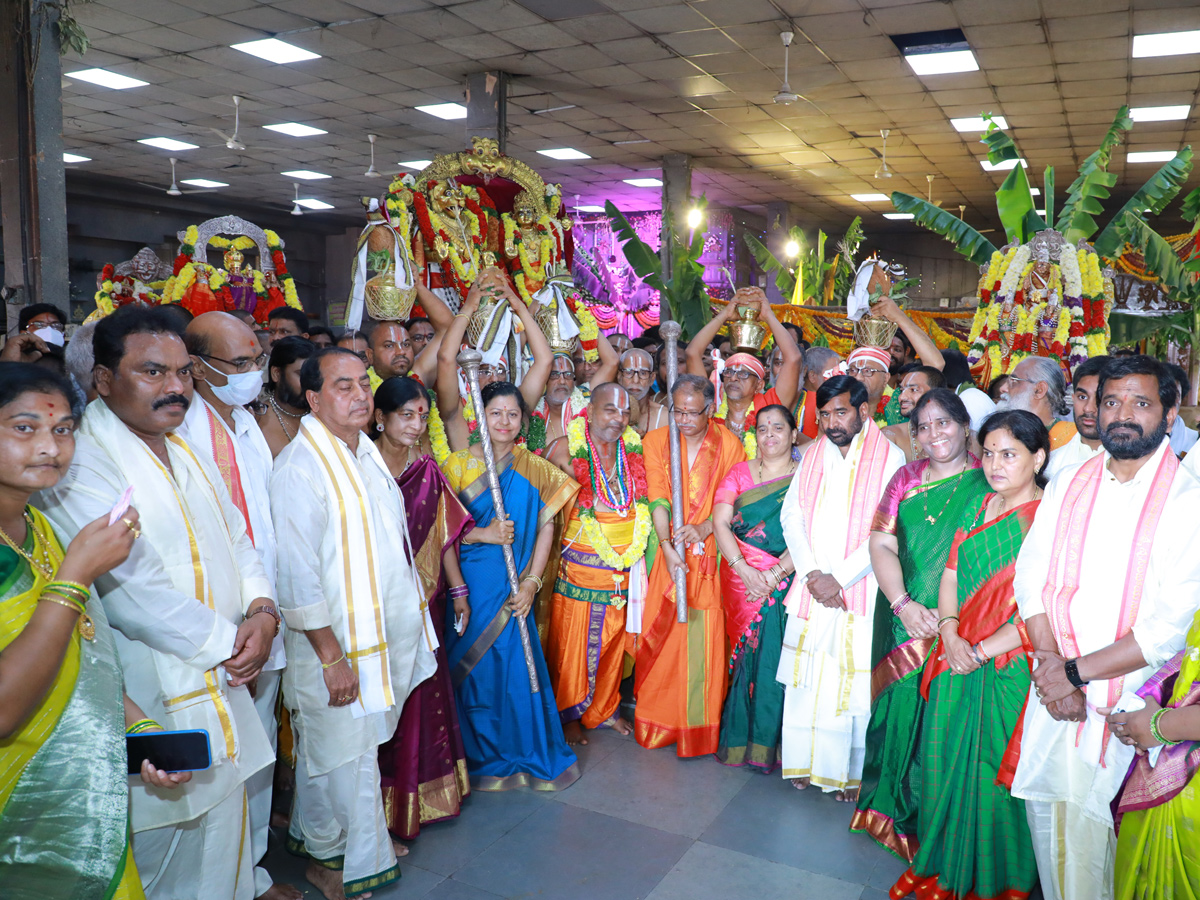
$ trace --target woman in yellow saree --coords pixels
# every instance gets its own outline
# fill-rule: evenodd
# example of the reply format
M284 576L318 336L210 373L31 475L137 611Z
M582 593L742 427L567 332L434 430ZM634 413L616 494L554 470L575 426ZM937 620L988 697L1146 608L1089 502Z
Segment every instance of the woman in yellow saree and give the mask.
M144 895L128 844L128 792L125 736L128 722L141 731L156 727L125 697L113 638L99 602L89 603L91 582L125 560L139 532L137 511L131 508L111 526L106 516L84 527L65 550L47 519L27 502L35 491L53 486L67 473L74 451L74 426L69 386L50 370L23 363L0 363L0 873L0 894L7 900L32 900L53 897L86 900L140 900ZM173 787L191 776L165 774L143 761L142 780L160 787Z

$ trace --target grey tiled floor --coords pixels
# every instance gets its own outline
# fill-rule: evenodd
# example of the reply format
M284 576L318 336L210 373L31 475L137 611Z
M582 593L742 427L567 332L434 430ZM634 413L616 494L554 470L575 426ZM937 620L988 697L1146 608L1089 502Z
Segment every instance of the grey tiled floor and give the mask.
M564 792L551 794L517 791L494 794L473 793L456 821L425 827L401 864L402 880L373 894L381 900L495 900L499 898L538 898L542 900L722 900L745 897L755 900L881 900L906 866L866 838L846 832L852 809L813 789L799 793L776 774L768 776L720 765L711 757L680 761L671 749L649 751L610 731L589 733L590 744L579 751L582 778ZM273 841L266 865L277 881L291 881L311 899L321 895L303 879L304 864Z

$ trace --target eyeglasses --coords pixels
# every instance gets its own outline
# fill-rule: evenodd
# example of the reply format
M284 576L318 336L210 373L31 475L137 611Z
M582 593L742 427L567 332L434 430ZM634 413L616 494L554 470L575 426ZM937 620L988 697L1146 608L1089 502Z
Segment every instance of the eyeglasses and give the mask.
M885 370L859 365L861 366L853 366L847 369L847 373L852 377L868 377L876 375L886 374Z
M674 416L680 419L694 419L704 417L708 412L707 406L698 411L689 410L677 407L673 409Z
M548 381L560 380L565 381L573 381L575 377L574 372L568 371L552 371L548 374Z
M726 368L722 374L722 380L729 380L746 381L759 376L747 369L737 368Z
M264 352L252 359L244 358L235 361L225 359L207 354L196 354L206 360L212 360L221 362L234 368L238 374L243 374L248 372L262 369L268 360L268 354ZM362 356L365 362L365 353Z
M494 376L499 377L503 377L507 375L507 370L503 367L499 366L481 365L479 368L479 375L482 377L489 377ZM554 377L554 373L551 373L551 378Z
M65 325L59 321L49 322L30 321L25 328L26 332L32 332L39 329L46 328L52 329L61 333L65 333Z
M653 369L627 368L621 368L618 373L630 378L647 378L651 377L653 373Z
M1032 379L1027 379L1021 378L1011 374L1008 374L1008 382L1013 383L1028 383L1032 384L1037 383Z

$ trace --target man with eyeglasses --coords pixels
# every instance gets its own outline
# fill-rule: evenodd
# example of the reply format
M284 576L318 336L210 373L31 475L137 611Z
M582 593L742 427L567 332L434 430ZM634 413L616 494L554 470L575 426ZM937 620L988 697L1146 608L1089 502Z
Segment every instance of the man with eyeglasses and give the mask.
M884 428L888 423L884 409L891 397L888 384L890 355L886 348L866 345L856 347L848 357L846 374L862 383L867 388L869 408L877 425Z
M198 315L187 327L183 337L192 362L193 400L177 433L197 454L211 459L244 522L246 533L261 561L272 592L275 596L276 538L270 510L269 486L273 467L273 454L253 414L245 408L258 394L267 357L250 327L230 313L215 311ZM255 897L262 897L274 889L273 900L300 896L292 885L276 885L260 863L266 853L273 784L273 766L266 767L247 780L250 849L255 863ZM274 752L278 731L275 709L285 660L282 630L272 641L271 655L258 677L253 693L254 706Z
M668 424L666 408L649 397L654 375L653 358L647 351L635 348L626 350L621 356L616 380L628 393L633 402L634 410L630 425L640 437L644 437L647 432Z
M673 544L669 428L651 431L642 442L654 531L660 541L651 572L635 663L635 735L639 744L650 749L677 744L677 756L686 757L714 754L718 748L721 713L726 691L727 666L725 628L717 566L717 550L711 517L717 488L733 466L747 458L741 443L729 430L711 421L716 393L711 383L697 374L680 375L673 386L673 414L679 427L684 525L678 534L684 545L684 559L679 556ZM677 623L673 572L681 568L686 572L688 621Z
M1078 454L1068 448L1077 431L1076 425L1064 418L1073 412L1067 400L1067 381L1060 364L1050 357L1028 356L1017 364L1001 388L1001 399L997 404L997 410L1012 409L1026 410L1038 416L1049 431L1052 451L1044 472L1051 479L1071 461L1075 461Z
M65 328L68 320L62 310L52 304L46 303L38 303L21 308L18 317L18 332L35 334L47 343L62 348L65 342Z

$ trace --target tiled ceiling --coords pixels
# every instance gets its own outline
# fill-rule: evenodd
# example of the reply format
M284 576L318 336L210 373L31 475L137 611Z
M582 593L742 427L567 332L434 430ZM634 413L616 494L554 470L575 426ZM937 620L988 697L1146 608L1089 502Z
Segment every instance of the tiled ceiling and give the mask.
M1079 162L1094 149L1119 106L1195 105L1200 79L1200 54L1132 60L1131 35L1200 28L1200 4L1191 0L723 0L407 0L100 0L73 8L93 42L86 59L65 58L64 72L97 66L149 82L145 87L115 91L64 77L64 131L68 150L92 158L79 169L164 186L169 182L168 156L179 156L179 177L227 181L229 196L290 206L293 188L284 171L310 168L334 177L301 185L302 194L335 204L333 213L358 217L357 197L381 191L381 181L366 178L369 132L378 135L377 166L397 172L396 163L460 149L466 144L462 121L440 121L415 106L463 100L466 75L492 69L511 73L509 151L563 185L568 204L599 204L610 198L627 210L657 207L658 190L630 187L622 179L656 174L665 153L688 153L695 163L694 189L716 204L758 210L770 200L792 202L804 223L839 229L854 214L863 214L868 228L912 228L882 219L891 204L854 202L851 193L900 190L934 198L979 226L995 225L993 193L1006 173L982 171L978 135L957 133L950 118L1003 113L1037 183L1045 166L1056 166L1060 205ZM955 27L963 30L982 68L972 73L917 77L887 35ZM1137 124L1127 142L1130 150L1173 150L1200 137L1195 114L1186 120ZM274 36L322 55L320 59L278 66L229 48L231 44ZM771 102L782 75L781 30L795 30L789 82L802 99L788 107ZM1155 171L1155 166L1127 164L1121 149L1112 161L1120 192L1130 193ZM234 93L242 97L241 137L249 149L233 153L211 129L231 130ZM297 139L262 129L276 122L298 122L328 130L326 135ZM179 137L202 147L174 154L135 143L152 136ZM535 151L566 145L591 154L588 160L555 163ZM876 180L881 129L890 129L886 157L895 177Z

